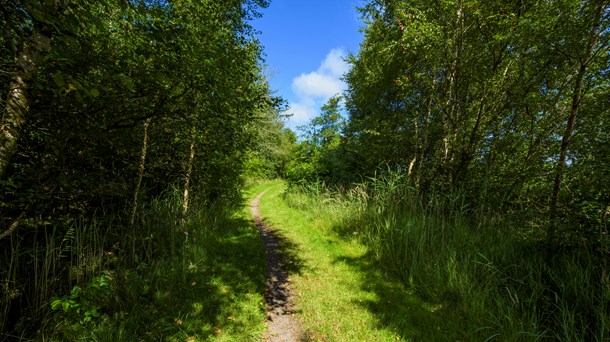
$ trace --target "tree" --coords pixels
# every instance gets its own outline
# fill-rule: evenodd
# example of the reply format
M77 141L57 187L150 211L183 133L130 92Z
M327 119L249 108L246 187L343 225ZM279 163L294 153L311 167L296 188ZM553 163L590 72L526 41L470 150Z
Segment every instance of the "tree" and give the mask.
M602 22L602 15L607 14L610 3L602 1L592 7L591 11L586 7L582 9L585 24L580 27L590 27L586 42L577 45L574 52L567 52L571 57L576 59L576 63L577 70L574 82L566 127L561 140L561 145L555 173L553 189L551 200L551 222L548 235L550 243L554 244L556 237L558 208L559 198L562 182L566 166L566 158L572 135L574 131L575 120L578 114L581 102L583 83L589 71L589 67L597 56L599 52L605 50L608 54L608 42L601 40L600 29Z
M588 134L604 139L593 126L604 127L605 121L590 111L600 110L600 92L607 87L608 56L608 1L587 2L567 0L548 2L523 1L515 2L493 1L441 1L432 3L421 1L370 0L361 8L365 24L365 39L358 53L350 56L351 68L347 75L346 107L349 115L344 146L359 173L371 176L380 165L388 164L407 173L411 182L425 190L430 188L463 192L476 206L484 201L511 211L525 201L536 203L526 210L537 211L520 217L537 217L524 225L545 226L550 240L555 240L556 228L578 216L569 206L573 199L562 202L560 194L571 172L582 172L580 156L569 149L573 142ZM607 205L605 195L597 194L584 201L596 209L586 217L601 217ZM579 144L578 150L588 156L599 155L602 149L596 144ZM603 164L596 164L599 170L590 175L595 183L604 179ZM583 111L595 124L578 118ZM570 231L575 234L579 231L572 222Z
M342 97L337 95L332 97L322 106L320 115L312 119L310 123L306 126L298 127L302 132L302 140L297 147L293 159L288 167L288 176L291 181L295 183L310 180L322 180L328 182L334 182L345 180L347 176L344 162L340 156L340 150L341 136L344 125L344 120L341 114L341 105Z
M0 235L20 240L21 252L13 250L10 239L0 239L0 282L14 286L20 298L0 297L1 310L10 314L0 316L0 330L8 332L19 325L17 320L24 317L41 317L51 292L71 286L82 278L74 279L63 261L77 258L70 249L65 249L52 274L53 284L41 286L30 279L32 269L21 267L16 271L7 264L18 252L24 265L40 265L38 248L45 242L65 239L70 234L75 222L90 223L94 231L108 222L107 243L127 251L144 239L141 226L152 201L171 198L175 189L181 189L182 201L175 213L188 212L197 202L223 209L239 203L244 165L249 152L262 148L254 128L269 125L280 127L275 115L281 102L273 97L262 74L262 49L249 22L268 1L260 0L218 1L42 1L1 1L3 31L0 35L0 90L4 94L0 143L0 226L11 228ZM30 306L13 305L27 296ZM21 224L18 232L13 223Z
M30 26L24 29L31 32L28 40L24 42L15 41L19 36L15 34L7 34L4 38L5 42L12 45L14 62L11 73L11 78L8 88L8 92L0 125L0 178L1 180L16 150L20 136L28 115L30 101L26 92L33 81L34 75L51 45L53 30L48 20L58 15L61 8L59 3L39 4L28 2L19 2L12 8L6 3L2 3L4 13L10 13L9 22L5 22L6 27L19 27ZM22 14L27 10L31 15L31 25L24 21L19 22L17 13Z

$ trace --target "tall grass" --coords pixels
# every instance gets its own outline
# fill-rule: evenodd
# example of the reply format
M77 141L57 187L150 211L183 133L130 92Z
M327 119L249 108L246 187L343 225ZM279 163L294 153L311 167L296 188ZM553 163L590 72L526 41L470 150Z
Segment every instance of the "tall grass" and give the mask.
M300 190L309 194L308 204L299 196L287 196L293 205L321 210L341 211L335 230L345 237L359 236L371 249L382 266L425 300L433 304L435 313L442 319L450 339L518 341L523 340L606 341L610 338L610 284L605 258L587 250L558 250L551 254L520 228L506 224L492 208L470 208L461 194L432 193L424 197L399 175L388 174L357 185L346 191L323 190L319 185Z
M27 220L19 233L6 239L0 260L0 283L2 287L0 303L0 338L26 338L50 317L49 300L53 294L64 291L66 286L84 282L100 272L103 259L106 227L100 227L96 219L86 223L84 220L77 220L68 224L68 229L62 231L41 218Z
M24 339L109 341L210 339L229 340L250 340L261 334L263 327L264 254L256 230L250 223L246 214L225 211L219 206L194 204L189 215L180 215L180 196L176 193L151 201L141 213L137 224L132 226L120 224L127 215L100 215L89 220L77 219L62 229L39 220L25 223L19 234L12 237L0 260L0 340ZM243 264L244 253L248 253L250 264Z

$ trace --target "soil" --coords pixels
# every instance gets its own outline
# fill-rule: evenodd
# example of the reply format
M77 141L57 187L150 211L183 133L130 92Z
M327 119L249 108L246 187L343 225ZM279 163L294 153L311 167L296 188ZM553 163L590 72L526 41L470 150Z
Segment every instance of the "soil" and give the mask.
M280 342L287 342L300 341L304 340L298 319L295 315L294 298L286 266L289 261L283 251L283 240L273 228L265 224L260 212L259 207L260 199L266 192L262 192L250 204L252 214L256 225L258 229L266 251L266 264L267 268L266 275L266 285L265 298L267 306L267 318L266 316L267 331L263 336L263 341Z

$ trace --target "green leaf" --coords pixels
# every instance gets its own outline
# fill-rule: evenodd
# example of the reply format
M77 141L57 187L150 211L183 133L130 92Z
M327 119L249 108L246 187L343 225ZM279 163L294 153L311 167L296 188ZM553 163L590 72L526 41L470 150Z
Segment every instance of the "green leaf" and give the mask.
M56 72L53 77L55 82L58 87L63 88L65 84L65 80L63 74L59 72Z
M122 83L130 92L135 93L136 91L135 86L133 82L129 77L126 77L122 79Z
M62 300L60 298L56 297L52 297L51 300L51 306L52 310L56 310L61 304L62 306Z
M93 87L90 91L90 95L95 98L96 98L100 95L100 91L98 89L94 88Z
M76 298L78 295L81 289L79 286L74 286L72 290L71 291L71 296L69 297L73 298Z
M91 317L99 317L100 315L96 308L91 308L85 312L85 317L91 319Z

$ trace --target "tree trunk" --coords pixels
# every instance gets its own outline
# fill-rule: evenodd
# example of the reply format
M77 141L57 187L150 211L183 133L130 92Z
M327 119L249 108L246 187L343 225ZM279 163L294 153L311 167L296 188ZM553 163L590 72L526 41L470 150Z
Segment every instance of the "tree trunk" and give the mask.
M15 69L9 87L4 114L0 121L0 179L2 178L12 158L16 151L18 143L22 130L27 118L29 109L29 101L26 92L32 77L42 60L44 54L49 50L51 41L51 32L35 25L32 31L29 43L24 47L23 51L18 54L15 59Z
M586 49L584 54L579 60L579 68L576 77L572 97L571 105L566 128L562 137L559 158L556 167L551 202L550 223L548 232L547 241L550 245L555 245L556 241L558 218L558 207L563 177L565 172L567 152L574 128L574 124L578 113L581 97L582 84L593 55L593 49L598 37L598 32L601 16L608 4L601 3L597 9L595 15L595 20L589 34Z
M416 165L416 172L415 183L418 188L421 184L423 172L428 165L429 159L428 151L431 150L430 143L430 132L432 125L433 97L436 92L437 82L436 84L437 74L433 73L432 82L429 91L427 101L425 119L422 126L422 139L418 153L418 160Z
M140 157L139 169L138 176L136 182L136 186L134 192L133 204L132 211L130 217L130 223L132 226L135 222L137 211L139 204L139 200L141 185L145 169L145 162L147 153L148 143L148 129L151 122L152 118L149 118L144 121L143 139Z
M11 235L18 227L25 217L26 213L29 208L28 206L11 224L5 231L0 234L0 240L1 240Z
M484 115L486 112L486 101L488 92L486 87L484 87L480 100L475 123L470 133L468 141L460 152L460 157L457 169L456 170L454 178L457 184L468 178L470 170L469 169L472 161L476 154L477 148L479 147L482 136L480 132Z
M182 215L185 218L188 212L189 207L190 193L189 194L190 188L190 182L192 173L193 165L195 154L195 129L196 128L192 127L191 132L191 140L190 144L189 157L187 167L185 174L184 187L183 192Z
M445 135L443 140L444 144L444 167L449 177L449 180L453 186L456 171L454 166L456 143L457 145L458 132L461 110L459 100L459 94L460 60L463 42L464 26L464 10L462 2L460 0L456 14L454 32L451 38L453 46L451 60L449 66L447 97L445 104L445 111L447 112L444 123Z
M418 118L416 116L413 121L414 127L414 149L412 159L408 167L408 177L410 181L413 181L413 172L416 165L420 147L420 139Z

